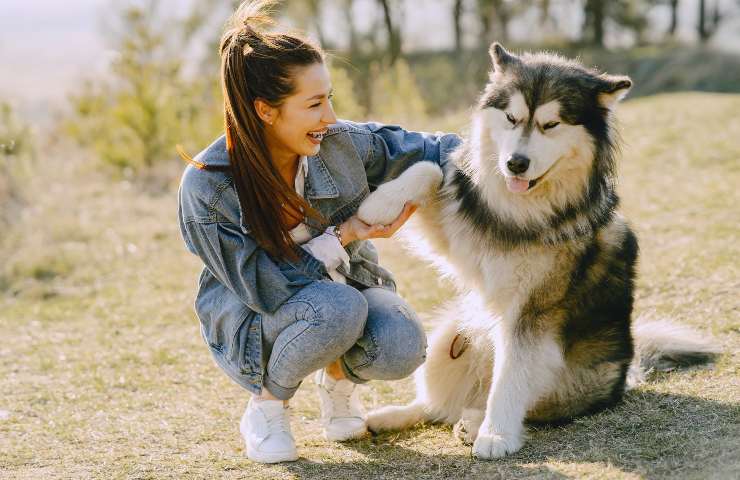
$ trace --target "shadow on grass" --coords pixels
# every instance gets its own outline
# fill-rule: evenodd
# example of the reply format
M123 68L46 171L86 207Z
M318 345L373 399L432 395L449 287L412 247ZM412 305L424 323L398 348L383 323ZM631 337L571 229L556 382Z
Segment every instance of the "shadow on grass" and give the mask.
M363 459L350 462L320 463L302 460L285 468L298 478L362 479L371 478L507 478L578 478L580 473L594 475L608 467L613 474L631 473L653 478L730 478L739 468L740 447L732 440L738 432L740 406L679 395L635 391L627 394L623 403L614 409L580 419L566 426L531 429L529 439L520 452L500 460L482 461L471 458L469 448L458 454L427 454L401 444L425 444L421 437L431 432L428 427L418 427L406 431L381 434L365 440L343 444L363 455ZM433 426L434 435L448 435L447 439L459 452L463 450L447 426Z
M568 478L544 466L532 465L533 466L507 465L503 470L493 463L476 461L470 457L470 447L463 447L454 439L450 427L436 426L432 428L445 430L441 435L449 435L449 441L465 453L458 454L444 453L428 454L403 445L403 443L421 443L413 441L420 435L429 431L429 426L420 426L403 432L392 432L357 441L343 443L343 447L351 449L362 455L363 459L346 462L326 463L316 462L302 458L297 462L284 465L286 470L299 479L414 479L507 478L533 477L560 478Z

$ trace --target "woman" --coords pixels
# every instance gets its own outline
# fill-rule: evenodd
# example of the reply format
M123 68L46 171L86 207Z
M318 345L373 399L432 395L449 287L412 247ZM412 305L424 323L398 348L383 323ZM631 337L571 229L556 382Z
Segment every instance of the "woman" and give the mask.
M331 85L321 50L296 35L263 32L262 28L271 21L264 11L269 2L242 3L221 41L222 84L225 101L225 134L197 156L184 172L179 193L179 221L186 247L204 261L195 307L203 334L219 367L252 394L241 422L248 458L260 462L293 461L298 457L289 422L288 402L306 376L315 370L325 437L340 442L366 433L355 385L373 379L401 379L411 374L425 359L426 338L417 316L396 293L392 275L378 264L378 256L368 238L390 237L414 212L409 204L391 226L370 226L353 216L370 189L394 177L415 161L441 162L460 141L455 135L439 136L407 132L397 127L338 122L331 107Z

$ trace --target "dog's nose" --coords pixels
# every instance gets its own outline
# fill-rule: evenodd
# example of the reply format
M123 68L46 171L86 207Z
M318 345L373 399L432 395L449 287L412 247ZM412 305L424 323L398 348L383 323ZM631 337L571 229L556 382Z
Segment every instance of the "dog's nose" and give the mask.
M507 166L510 171L514 174L521 174L525 172L528 168L530 163L530 159L522 154L515 153L512 154L507 162Z

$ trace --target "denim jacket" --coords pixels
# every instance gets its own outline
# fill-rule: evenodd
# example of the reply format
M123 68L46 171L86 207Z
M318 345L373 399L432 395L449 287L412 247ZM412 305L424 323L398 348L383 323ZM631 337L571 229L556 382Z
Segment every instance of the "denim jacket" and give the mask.
M201 331L217 363L236 383L255 393L261 392L263 371L267 359L263 357L261 334L261 314L274 312L295 293L313 281L329 278L324 265L304 249L299 249L299 261L276 260L257 244L242 221L241 209L231 175L225 172L199 169L189 164L183 175L178 193L180 229L187 248L206 264L200 275L195 309L201 324ZM418 161L430 161L442 165L447 162L448 155L461 141L456 135L435 135L405 131L399 127L368 123L340 122L329 127L317 156L309 157L304 196L309 203L334 225L338 225L353 215L366 196L380 184L396 177L408 166ZM341 267L339 271L347 278L347 283L359 289L375 286L395 290L395 283L390 272L379 265L377 252L371 241L354 241L346 246L350 259L349 271ZM197 156L195 161L214 166L226 166L230 164L223 135ZM313 237L324 232L319 226L307 225Z

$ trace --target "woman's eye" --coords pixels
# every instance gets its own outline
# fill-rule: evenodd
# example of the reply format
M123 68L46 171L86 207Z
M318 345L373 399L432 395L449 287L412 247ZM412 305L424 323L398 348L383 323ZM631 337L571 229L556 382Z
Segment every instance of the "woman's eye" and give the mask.
M560 122L554 121L546 123L543 127L543 130L548 130L554 128L560 124Z
M316 103L318 104L314 104L309 107L310 108L316 108L322 105L320 104L322 103Z
M511 114L507 113L506 114L506 118L512 125L516 125L517 121L516 120Z

